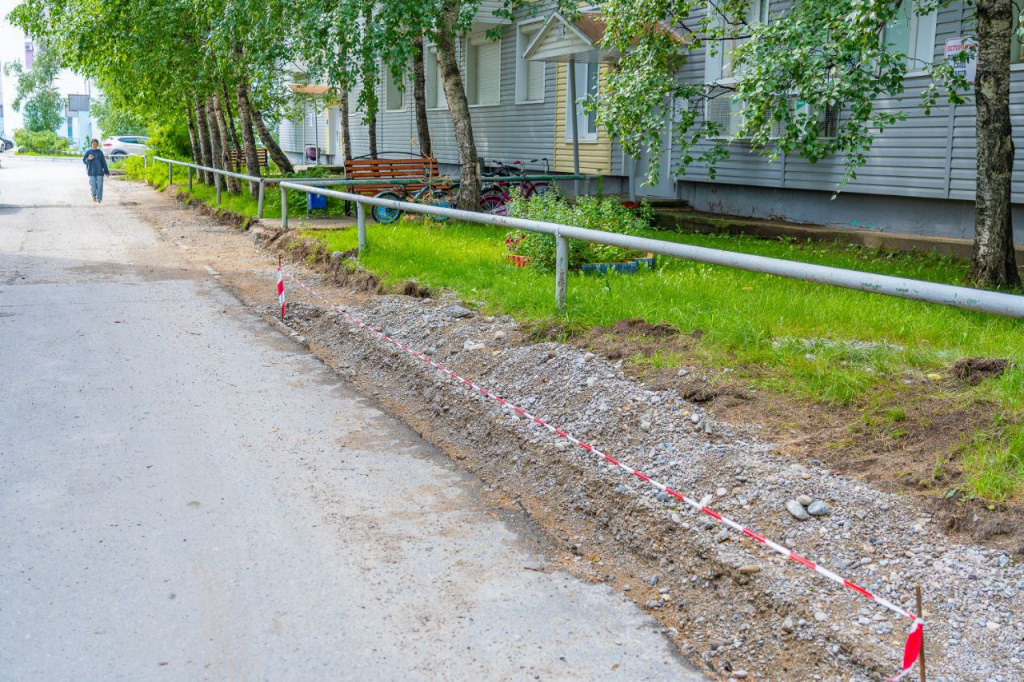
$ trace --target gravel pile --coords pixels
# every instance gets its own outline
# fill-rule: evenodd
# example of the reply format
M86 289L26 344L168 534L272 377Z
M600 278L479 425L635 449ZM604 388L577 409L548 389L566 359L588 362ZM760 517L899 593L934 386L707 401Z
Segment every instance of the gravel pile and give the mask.
M813 463L805 467L775 454L773 444L761 441L757 425L738 427L717 422L713 414L670 391L653 391L625 377L620 364L560 343L530 344L512 318L483 317L447 294L439 300L376 296L349 310L372 325L627 464L912 611L915 582L925 590L929 678L935 680L1015 680L1024 678L1024 569L1003 553L950 541L933 517L910 500L884 493ZM634 559L653 574L639 582L603 573L602 561L593 563L594 578L610 582L659 615L689 657L725 678L782 679L877 679L896 672L909 622L681 505L646 484L594 459L553 435L387 345L323 308L291 303L289 324L308 341L331 352L339 371L408 407L408 414L434 425L430 435L463 458L487 481L517 497L546 501L573 530L562 535L574 554ZM327 282L321 275L308 275L312 287Z

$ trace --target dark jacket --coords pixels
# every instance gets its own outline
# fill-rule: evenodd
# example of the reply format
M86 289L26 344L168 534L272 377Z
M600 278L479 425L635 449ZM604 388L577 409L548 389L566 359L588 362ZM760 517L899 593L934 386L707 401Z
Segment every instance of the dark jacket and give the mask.
M83 156L83 162L87 167L87 175L92 176L109 175L109 171L103 151L98 149L94 150L89 148ZM94 157L90 162L89 158L90 156Z

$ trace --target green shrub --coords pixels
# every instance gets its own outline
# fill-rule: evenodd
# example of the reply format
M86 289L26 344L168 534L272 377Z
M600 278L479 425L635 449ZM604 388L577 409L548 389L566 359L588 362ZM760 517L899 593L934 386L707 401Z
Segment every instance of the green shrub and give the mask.
M626 207L616 197L583 196L572 205L554 190L527 198L515 191L507 212L510 216L567 225L620 234L635 235L646 229L653 213L645 201L637 210ZM505 238L509 250L529 258L530 266L542 271L552 271L555 264L555 236L530 232L514 231ZM623 248L589 243L578 240L570 240L569 267L574 270L587 263L611 263L639 257L645 254Z
M37 153L70 150L69 140L51 131L34 132L24 129L19 129L14 132L14 141L20 152L33 152Z

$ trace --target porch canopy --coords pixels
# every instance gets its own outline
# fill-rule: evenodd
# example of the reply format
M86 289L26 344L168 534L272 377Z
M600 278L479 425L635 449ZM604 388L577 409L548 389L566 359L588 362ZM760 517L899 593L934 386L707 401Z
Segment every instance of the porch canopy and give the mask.
M619 51L606 49L601 45L605 32L605 23L602 15L594 12L584 12L573 22L557 12L552 12L524 52L523 58L530 61L563 62L568 64L568 87L573 96L572 116L566 115L570 122L573 151L574 174L580 175L579 156L579 126L575 112L576 103L580 98L576 84L575 63L597 64L617 62L620 56ZM576 184L576 194L579 195L579 180Z

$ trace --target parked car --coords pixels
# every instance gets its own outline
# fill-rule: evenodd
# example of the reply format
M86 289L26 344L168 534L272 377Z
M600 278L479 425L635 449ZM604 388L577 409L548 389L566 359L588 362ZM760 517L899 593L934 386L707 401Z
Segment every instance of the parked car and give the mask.
M129 155L141 155L145 153L148 136L113 136L103 140L101 144L101 148L106 156L112 161L119 161Z
M11 150L14 146L14 142L6 138L0 137L0 152Z

